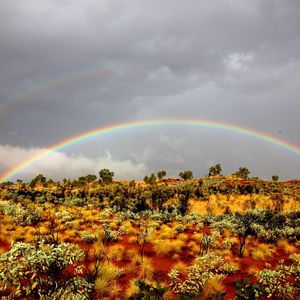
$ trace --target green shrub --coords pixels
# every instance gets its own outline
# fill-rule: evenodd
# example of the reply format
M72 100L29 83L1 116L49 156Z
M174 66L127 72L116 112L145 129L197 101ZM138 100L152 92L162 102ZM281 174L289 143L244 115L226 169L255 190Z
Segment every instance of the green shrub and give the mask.
M80 264L84 257L84 252L79 249L77 245L65 243L58 245L47 245L43 242L39 242L35 245L21 242L17 242L12 244L11 250L0 255L0 291L10 294L11 297L30 297L46 299L55 299L56 296L64 295L65 299L73 299L76 295L76 299L88 299L92 286L84 278L79 276L83 270L83 265ZM66 271L72 265L73 272L67 276Z
M300 295L300 288L297 282L299 275L299 265L295 265L293 264L289 266L284 265L283 259L278 266L273 270L269 269L265 269L259 272L258 277L259 281L265 289L269 298L272 296L278 299L299 299ZM296 276L296 281L294 280Z
M242 279L236 282L235 281L236 290L235 292L236 298L234 299L239 300L255 300L260 299L264 296L268 296L267 295L264 289L257 283L251 283L251 277L247 277L249 278Z
M95 234L88 231L84 231L81 236L81 239L85 242L89 243L93 243L98 240L98 236Z
M1 201L0 204L0 212L10 217L16 225L26 226L28 225L32 225L36 224L42 220L42 216L40 212L29 207L23 206L19 203L17 204L11 203L8 201Z
M183 297L193 297L201 295L203 289L210 279L211 280L222 281L225 277L229 269L228 264L224 262L223 258L212 253L209 253L196 259L195 263L188 268L188 273L186 279L182 280L179 272L176 268L171 270L168 275L170 279L170 286L173 292Z

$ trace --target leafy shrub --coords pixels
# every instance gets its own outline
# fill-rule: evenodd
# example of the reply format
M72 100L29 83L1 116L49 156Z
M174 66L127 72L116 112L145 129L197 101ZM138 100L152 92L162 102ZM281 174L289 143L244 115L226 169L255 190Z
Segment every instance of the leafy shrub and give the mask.
M267 296L266 293L262 287L257 283L251 283L251 277L247 277L249 278L242 279L236 282L235 281L236 290L235 292L236 298L234 299L239 300L252 300L261 299L262 296Z
M163 299L163 298L167 291L167 287L163 286L161 286L159 282L154 285L147 283L146 282L142 280L138 280L136 283L136 284L140 291L138 294L128 299Z
M67 199L65 200L64 203L66 206L77 206L82 207L86 205L87 201L85 198L75 197L77 198L73 198Z
M269 269L265 269L259 272L258 277L260 282L265 289L269 297L273 296L273 297L281 299L299 299L300 295L300 290L298 285L293 284L296 274L296 281L299 274L299 265L296 266L292 264L291 266L285 266L283 259L278 266L273 270Z
M221 237L220 233L217 231L215 230L210 233L212 234L203 234L202 238L200 241L200 255L202 255L207 254L210 248L212 248L216 247L216 246L215 242Z
M181 224L180 224L176 226L175 229L177 232L178 233L183 233L185 230L185 226Z
M36 224L43 219L41 213L33 209L26 207L22 206L19 202L19 204L15 204L11 203L8 201L1 201L0 204L0 212L4 214L9 216L14 222L15 224L23 226L32 225Z
M0 291L8 292L13 297L31 297L49 299L54 299L54 296L67 294L69 299L75 295L79 299L87 299L93 286L87 282L84 278L79 276L83 270L83 266L79 264L84 259L84 252L79 249L77 245L65 243L58 245L47 245L43 242L40 242L35 245L21 242L17 242L12 244L11 250L0 255L0 283L1 281ZM62 274L71 266L75 269L72 276L67 277Z
M176 269L172 269L168 275L170 279L170 286L173 292L182 296L189 296L193 297L201 294L207 283L211 280L219 281L220 282L225 278L226 274L226 269L228 268L228 264L224 263L223 258L212 253L209 253L201 257L198 257L195 262L192 266L188 267L188 272L187 277L183 282L180 278L180 272Z
M95 234L88 231L84 231L81 236L81 239L86 242L89 243L93 243L98 240L98 236Z

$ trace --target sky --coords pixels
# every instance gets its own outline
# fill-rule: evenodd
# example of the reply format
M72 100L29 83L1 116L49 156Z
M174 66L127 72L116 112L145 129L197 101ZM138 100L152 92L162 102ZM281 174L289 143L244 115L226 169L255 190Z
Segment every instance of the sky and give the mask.
M36 153L70 137L94 129L119 123L152 119L204 119L233 124L272 135L300 147L299 121L300 61L300 0L186 0L127 0L26 0L0 0L0 174L16 166ZM204 128L176 127L170 125L162 128L155 127L130 129L84 141L55 152L21 170L10 179L29 180L40 173L51 179L76 178L81 175L96 174L104 167L114 171L116 179L142 179L144 175L164 169L169 177L177 177L180 171L190 169L197 176L204 176L212 165L220 162L224 174L231 174L241 166L247 166L252 175L267 179L276 173L282 179L300 178L300 155L268 142L236 133Z

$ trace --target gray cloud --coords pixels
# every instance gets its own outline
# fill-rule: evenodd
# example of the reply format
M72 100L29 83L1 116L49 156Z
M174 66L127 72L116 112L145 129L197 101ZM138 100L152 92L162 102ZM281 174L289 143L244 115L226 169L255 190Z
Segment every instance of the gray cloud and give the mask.
M1 143L28 149L45 147L74 134L113 123L148 118L205 118L234 123L273 134L289 141L300 144L298 125L300 69L299 0L234 1L230 0L190 1L171 0L161 1L90 0L80 1L30 0L26 1L4 0L0 4L0 65L0 129ZM115 159L126 159L124 153L149 160L149 170L166 164L175 174L182 165L193 166L193 160L198 154L196 149L185 152L175 141L184 138L179 136L171 140L172 136L166 135L162 139L177 151L174 157L160 149L155 161L149 158L149 150L158 151L149 142L149 137L145 135L138 141L125 139L121 148L116 141L110 144ZM261 174L270 175L271 167L265 172L259 166L261 157L253 145L239 145L245 161ZM230 153L231 146L215 145L218 150L214 157L209 151L202 162L205 166L211 161L224 161L230 171L235 163L226 153ZM299 176L289 161L295 157L287 154L280 158L284 161L278 169L287 176ZM214 137L207 135L203 143L212 145ZM163 141L152 140L157 144ZM92 152L86 148L84 153ZM297 158L294 165L299 165Z

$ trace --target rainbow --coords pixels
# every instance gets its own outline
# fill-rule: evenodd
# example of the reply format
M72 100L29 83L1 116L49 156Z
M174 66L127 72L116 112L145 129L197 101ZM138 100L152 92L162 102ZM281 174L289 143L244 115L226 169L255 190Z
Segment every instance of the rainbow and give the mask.
M300 146L283 140L264 132L245 128L237 125L210 120L200 119L154 119L156 120L133 121L122 123L118 123L103 127L90 130L70 137L64 140L50 146L45 150L38 153L25 160L19 164L6 171L0 175L0 182L8 181L12 177L16 175L30 165L39 160L46 157L53 152L62 150L65 148L92 138L115 132L129 130L137 128L171 126L194 127L198 127L221 130L229 132L236 133L258 139L281 147L300 156Z
M23 91L4 101L1 101L0 106L0 113L4 112L5 110L23 102L24 101L32 98L42 93L53 90L57 89L73 82L84 80L91 77L103 74L108 74L113 72L113 69L111 68L100 66L91 66L83 69L80 69L76 71L70 72L62 76L40 82L33 87L27 90L28 91Z

